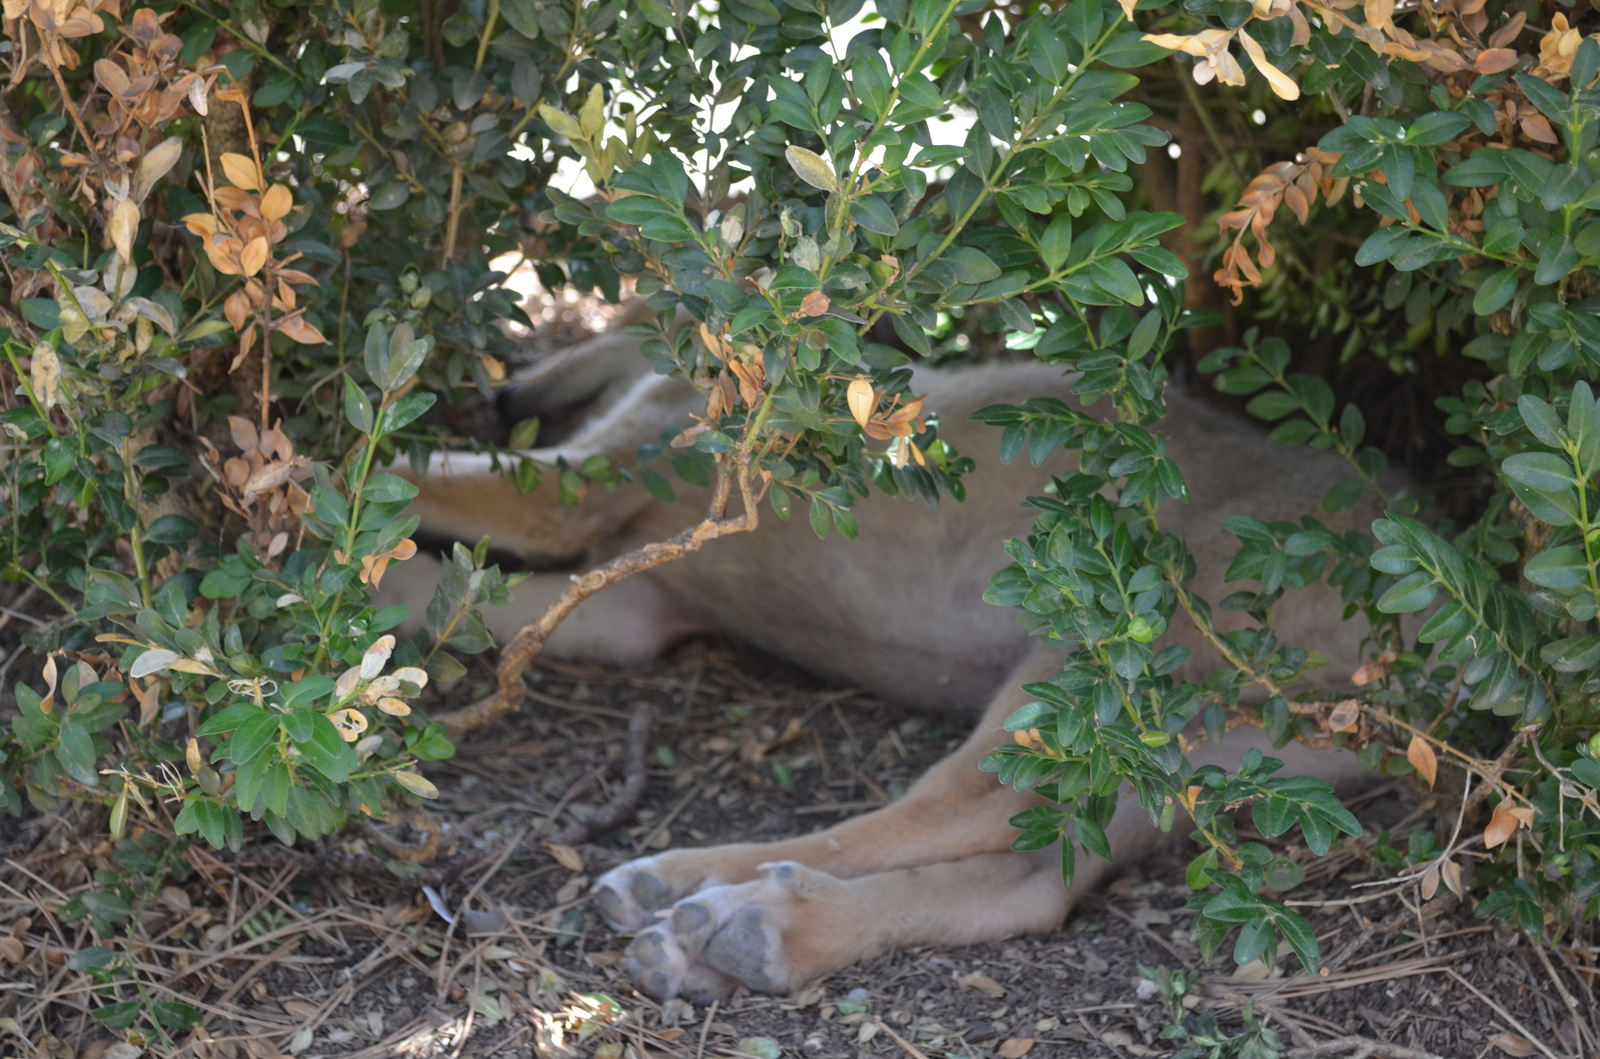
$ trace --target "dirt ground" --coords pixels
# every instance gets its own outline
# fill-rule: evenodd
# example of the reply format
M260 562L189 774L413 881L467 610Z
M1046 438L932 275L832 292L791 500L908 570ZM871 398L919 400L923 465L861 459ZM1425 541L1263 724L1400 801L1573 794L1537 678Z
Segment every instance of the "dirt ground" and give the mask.
M1319 865L1289 899L1305 902L1322 940L1326 973L1304 976L1289 956L1275 978L1237 976L1225 952L1209 967L1189 940L1181 856L1150 862L1076 910L1060 931L1000 944L897 952L831 977L792 999L743 995L705 1010L636 995L620 963L626 943L584 905L591 879L639 851L801 834L893 800L964 735L963 726L831 687L724 641L700 641L639 673L542 666L524 711L463 741L457 758L426 767L442 796L432 807L446 848L502 850L593 810L620 782L626 720L643 699L659 705L646 797L635 821L588 846L485 860L437 894L445 911L474 910L448 926L422 893L403 894L393 878L303 876L290 867L239 868L201 846L190 849L195 872L144 913L133 952L148 996L192 1003L205 1021L170 1047L150 1041L150 1053L219 1057L540 1056L544 1059L778 1059L1021 1059L1174 1055L1181 1043L1161 1038L1170 1010L1141 967L1200 972L1191 1019L1209 1009L1229 1033L1242 1031L1242 1005L1274 1027L1291 1055L1590 1056L1597 1053L1593 949L1541 952L1515 931L1480 921L1446 890L1425 905L1416 893L1369 901L1357 884L1394 875L1371 858L1378 843L1435 823L1436 807L1405 786L1382 787L1353 806L1368 832ZM131 1059L85 1010L132 994L126 983L91 999L91 982L64 962L92 941L82 924L60 924L51 911L90 884L86 872L108 853L97 822L42 817L0 832L0 1055L62 1059ZM381 850L379 829L351 832L329 848L359 854ZM417 835L408 824L389 824L391 844Z

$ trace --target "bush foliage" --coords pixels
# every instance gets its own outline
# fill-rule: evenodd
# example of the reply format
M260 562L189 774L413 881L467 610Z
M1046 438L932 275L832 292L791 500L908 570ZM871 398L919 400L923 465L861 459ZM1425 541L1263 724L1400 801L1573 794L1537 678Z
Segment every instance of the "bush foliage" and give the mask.
M435 793L412 765L453 751L414 700L492 645L475 607L505 601L509 578L458 546L418 638L395 641L404 613L370 603L387 567L412 555L411 485L387 468L452 442L443 411L503 378L508 322L528 323L492 262L516 252L545 282L620 296L625 278L654 310L643 353L707 393L684 456L568 466L503 452L504 467L525 489L554 474L567 504L594 488L672 488L662 468L854 537L853 501L870 490L959 501L970 465L923 415L906 366L959 318L985 314L1014 347L1075 372L1088 413L1044 400L984 410L1004 459L1075 456L989 593L1067 647L1062 674L1038 686L986 767L1054 802L1017 818L1017 847L1110 856L1103 829L1124 781L1163 828L1189 811L1203 850L1190 869L1199 943L1272 962L1281 936L1311 969L1318 949L1306 921L1273 895L1297 884L1300 868L1237 836L1227 809L1246 806L1262 835L1299 834L1317 856L1359 828L1326 787L1254 754L1235 772L1190 766L1181 732L1197 718L1218 738L1231 710L1288 739L1355 746L1373 768L1468 777L1462 810L1491 807L1488 824L1392 857L1430 898L1441 884L1535 934L1561 935L1600 911L1600 742L1595 745L1600 581L1600 419L1591 385L1600 369L1599 43L1556 1L1429 3L1401 14L1391 0L1088 0L1004 7L971 0L727 0L711 9L675 0L154 3L7 2L9 80L0 125L6 303L2 574L53 615L26 635L44 673L13 685L18 713L0 747L0 806L103 805L124 871L66 909L108 939L175 867L185 835L237 849L251 820L291 842ZM1352 475L1323 502L1333 512L1375 492L1388 511L1366 534L1234 517L1236 594L1207 602L1185 589L1194 562L1159 517L1186 489L1160 433L1168 353L1192 349L1222 392L1244 396L1278 443L1338 451ZM1414 371L1416 356L1477 361L1439 405L1455 445L1448 462L1477 476L1486 499L1470 523L1423 522L1415 497L1391 494L1361 411L1296 363L1287 337L1335 318L1348 355L1372 345L1374 371ZM1230 185L1252 151L1223 146L1218 171L1239 202L1221 215L1215 280L1284 332L1206 351L1189 331L1215 325L1174 234L1185 218L1157 209L1135 176L1170 139L1149 105L1157 91L1183 92L1198 115L1257 107L1299 150ZM1329 704L1307 679L1318 644L1282 644L1270 625L1276 601L1325 577L1372 632L1358 696ZM1278 260L1301 252L1280 210L1359 233L1341 292L1297 284ZM1228 663L1202 685L1174 681L1184 649L1151 647L1173 621L1196 622ZM161 1032L193 1014L132 1002L99 1009L106 1024ZM962 144L937 144L930 133L950 113L971 125ZM1211 606L1248 613L1254 628L1216 633ZM124 965L109 947L84 960L102 975ZM1414 643L1397 619L1428 612ZM557 167L597 189L574 197Z

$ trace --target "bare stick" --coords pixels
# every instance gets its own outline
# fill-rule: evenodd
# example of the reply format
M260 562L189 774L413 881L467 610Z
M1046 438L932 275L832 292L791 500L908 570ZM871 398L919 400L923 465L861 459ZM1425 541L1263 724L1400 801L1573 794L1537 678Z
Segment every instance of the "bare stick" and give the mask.
M606 804L585 818L571 823L551 838L552 843L571 846L583 843L630 818L644 794L646 782L646 755L651 727L657 715L657 707L653 702L641 701L636 707L629 725L625 757L625 780L617 794Z
M1316 1057L1346 1055L1348 1059L1368 1059L1372 1057L1383 1057L1387 1059L1442 1059L1434 1053L1386 1042L1355 1036L1348 1036L1326 1041L1312 1046L1292 1048L1288 1053L1291 1059L1312 1059Z
M525 696L521 678L557 627L585 600L602 590L630 576L692 553L711 541L733 533L753 531L758 525L757 509L750 493L749 472L741 453L721 456L712 500L704 520L662 542L653 542L601 565L574 579L573 584L533 622L519 631L503 653L497 673L498 689L494 695L463 709L437 717L454 735L481 727L519 709ZM726 518L726 510L736 478L744 512L737 518Z

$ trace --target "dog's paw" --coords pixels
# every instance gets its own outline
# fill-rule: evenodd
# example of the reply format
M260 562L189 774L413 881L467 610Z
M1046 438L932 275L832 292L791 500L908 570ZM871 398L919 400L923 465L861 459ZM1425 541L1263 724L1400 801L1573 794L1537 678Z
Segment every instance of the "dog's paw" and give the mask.
M662 877L672 874L663 870L660 857L642 857L624 864L604 874L593 886L592 895L594 905L612 928L621 931L639 930L656 918L657 913L671 904L682 893L674 894L672 888Z
M762 865L763 878L741 884L710 887L676 902L668 913L641 931L626 951L627 964L640 991L661 1000L680 995L699 1002L727 996L740 984L760 993L785 993L832 967L812 966L796 956L790 938L803 932L805 922L823 909L815 901L840 884L835 878L791 861Z

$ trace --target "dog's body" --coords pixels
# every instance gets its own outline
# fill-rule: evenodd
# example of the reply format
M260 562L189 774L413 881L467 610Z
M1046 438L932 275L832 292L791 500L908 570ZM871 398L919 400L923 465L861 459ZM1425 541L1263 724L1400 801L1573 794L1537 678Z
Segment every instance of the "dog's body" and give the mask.
M1006 562L1002 543L1027 534L1034 512L1019 505L1066 468L1060 455L1041 468L996 459L998 433L969 419L981 406L1047 395L1077 404L1059 370L1035 364L1008 364L915 375L946 440L977 461L965 502L938 506L876 495L858 504L861 540L817 539L804 518L781 523L766 512L759 531L729 537L601 593L583 605L545 648L556 656L627 664L647 660L689 632L722 629L816 672L909 704L964 713L978 723L973 736L898 802L820 833L776 843L677 850L629 862L599 880L596 903L615 927L641 931L628 952L637 983L651 995L724 995L737 984L778 993L895 945L972 943L1056 927L1077 897L1101 881L1112 865L1084 857L1070 892L1061 885L1057 853L1012 854L1009 818L1039 800L999 785L976 765L1005 735L1001 722L1029 699L1018 687L1060 671L1061 650L1023 635L1013 612L981 601L989 577ZM415 507L426 532L469 541L490 533L496 545L539 563L593 562L675 533L704 515L705 492L679 485L677 502L665 505L634 485L563 510L547 489L520 496L478 456L438 456ZM1271 446L1257 431L1169 390L1172 413L1162 426L1194 500L1161 509L1162 526L1183 536L1198 562L1194 591L1212 601L1224 595L1223 572L1237 543L1222 529L1225 516L1243 512L1265 521L1306 515L1349 470L1336 456ZM592 415L562 446L536 455L579 460L601 450L624 456L699 410L702 399L688 384L627 369L635 342L613 333L589 342L544 389L569 399L587 389L597 398ZM1359 662L1360 630L1340 620L1341 605L1331 590L1292 593L1275 610L1275 627L1286 643L1307 645L1330 657L1334 674L1350 673ZM569 574L539 574L519 587L514 606L485 616L502 643L564 589ZM1135 800L1126 798L1108 831L1119 860L1146 853L1159 838ZM1277 753L1295 770L1338 781L1357 775L1353 755L1291 747ZM432 584L421 557L384 589L419 613ZM1191 759L1227 765L1265 740L1246 727ZM1183 675L1200 678L1218 659L1193 629L1175 628L1166 639L1195 649ZM538 409L536 392L518 412Z

